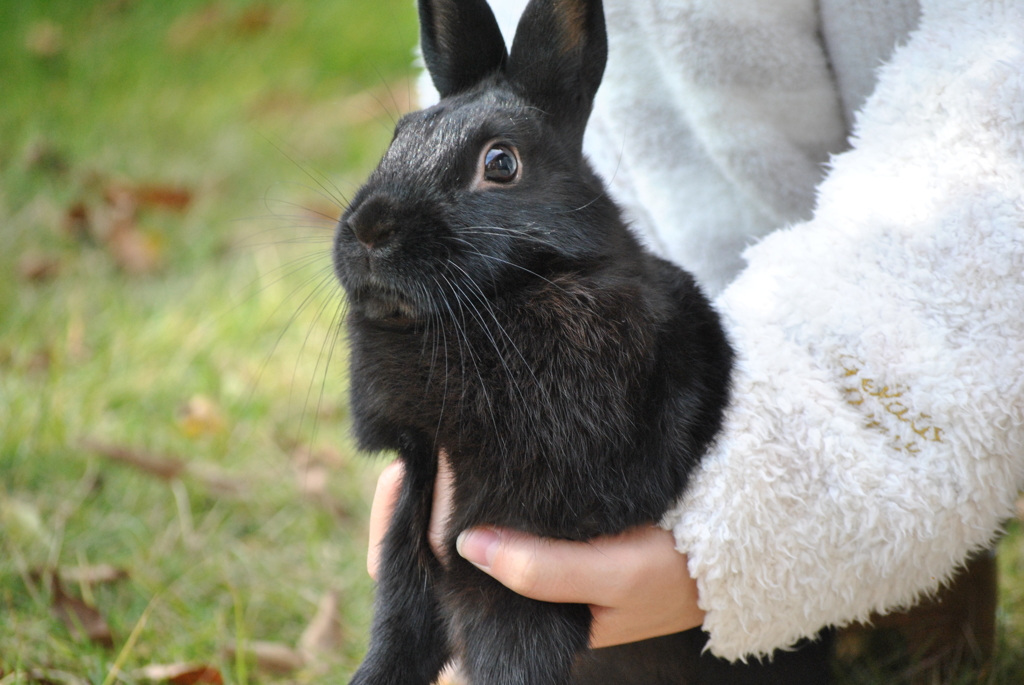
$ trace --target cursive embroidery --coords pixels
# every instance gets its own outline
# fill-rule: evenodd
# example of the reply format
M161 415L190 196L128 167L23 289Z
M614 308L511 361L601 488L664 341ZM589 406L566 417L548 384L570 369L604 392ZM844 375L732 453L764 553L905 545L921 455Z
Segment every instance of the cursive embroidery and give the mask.
M934 424L931 416L925 413L915 413L905 395L909 394L909 387L903 384L883 385L873 378L866 377L863 372L863 363L855 358L844 355L839 358L841 373L841 390L847 403L852 406L860 408L864 413L864 427L877 431L889 437L889 443L894 449L912 454L919 453L925 442L942 442L942 429Z

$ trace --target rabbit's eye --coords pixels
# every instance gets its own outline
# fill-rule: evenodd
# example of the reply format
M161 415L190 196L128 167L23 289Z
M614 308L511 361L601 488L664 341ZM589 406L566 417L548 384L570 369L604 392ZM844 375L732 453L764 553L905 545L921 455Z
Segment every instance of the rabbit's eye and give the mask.
M508 183L517 179L519 165L516 156L510 148L498 144L487 151L484 161L484 178L489 181L500 183Z

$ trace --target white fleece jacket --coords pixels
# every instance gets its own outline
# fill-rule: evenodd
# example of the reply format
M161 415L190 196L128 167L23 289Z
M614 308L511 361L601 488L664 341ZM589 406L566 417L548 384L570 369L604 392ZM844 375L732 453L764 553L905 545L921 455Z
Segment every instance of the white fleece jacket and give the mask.
M876 88L859 115L851 150L834 158L811 221L777 231L744 254L749 266L717 301L740 357L725 431L680 505L666 517L699 585L712 652L730 659L767 653L830 624L842 624L912 603L947 579L970 552L991 543L1024 481L1024 4L1007 0L924 0L919 28L881 71Z
M686 497L665 518L699 585L711 652L731 659L766 654L820 630L910 604L949 577L970 552L991 543L1024 481L1024 4L1018 0L921 0L864 0L605 0L610 46L609 62L585 142L588 153L648 245L694 272L716 299L739 357L725 430L695 476ZM525 0L495 0L492 4L509 40Z

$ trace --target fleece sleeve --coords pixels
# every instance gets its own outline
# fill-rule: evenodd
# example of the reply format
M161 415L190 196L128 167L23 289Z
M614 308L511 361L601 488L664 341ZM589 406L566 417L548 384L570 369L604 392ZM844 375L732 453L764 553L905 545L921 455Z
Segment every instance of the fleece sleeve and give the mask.
M665 518L698 583L711 652L730 659L766 654L832 624L840 625L910 604L948 579L971 551L990 544L1012 508L1024 474L1024 10L1015 0L924 0L920 27L880 72L878 86L859 116L852 149L834 159L812 220L775 233L746 252L748 267L717 301L739 356L725 429L680 504Z

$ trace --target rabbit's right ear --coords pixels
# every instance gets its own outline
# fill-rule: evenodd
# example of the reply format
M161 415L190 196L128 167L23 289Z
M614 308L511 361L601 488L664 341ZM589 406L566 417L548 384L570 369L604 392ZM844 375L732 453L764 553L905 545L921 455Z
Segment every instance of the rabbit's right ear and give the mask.
M522 93L556 122L580 145L596 92L601 82L607 58L607 35L601 0L530 0L523 13L512 44L511 54L506 72L510 80L519 85Z
M493 13L485 0L418 0L421 37L421 48L426 65L434 84L442 98L468 89L493 72L503 69L507 60L507 52L504 40Z

